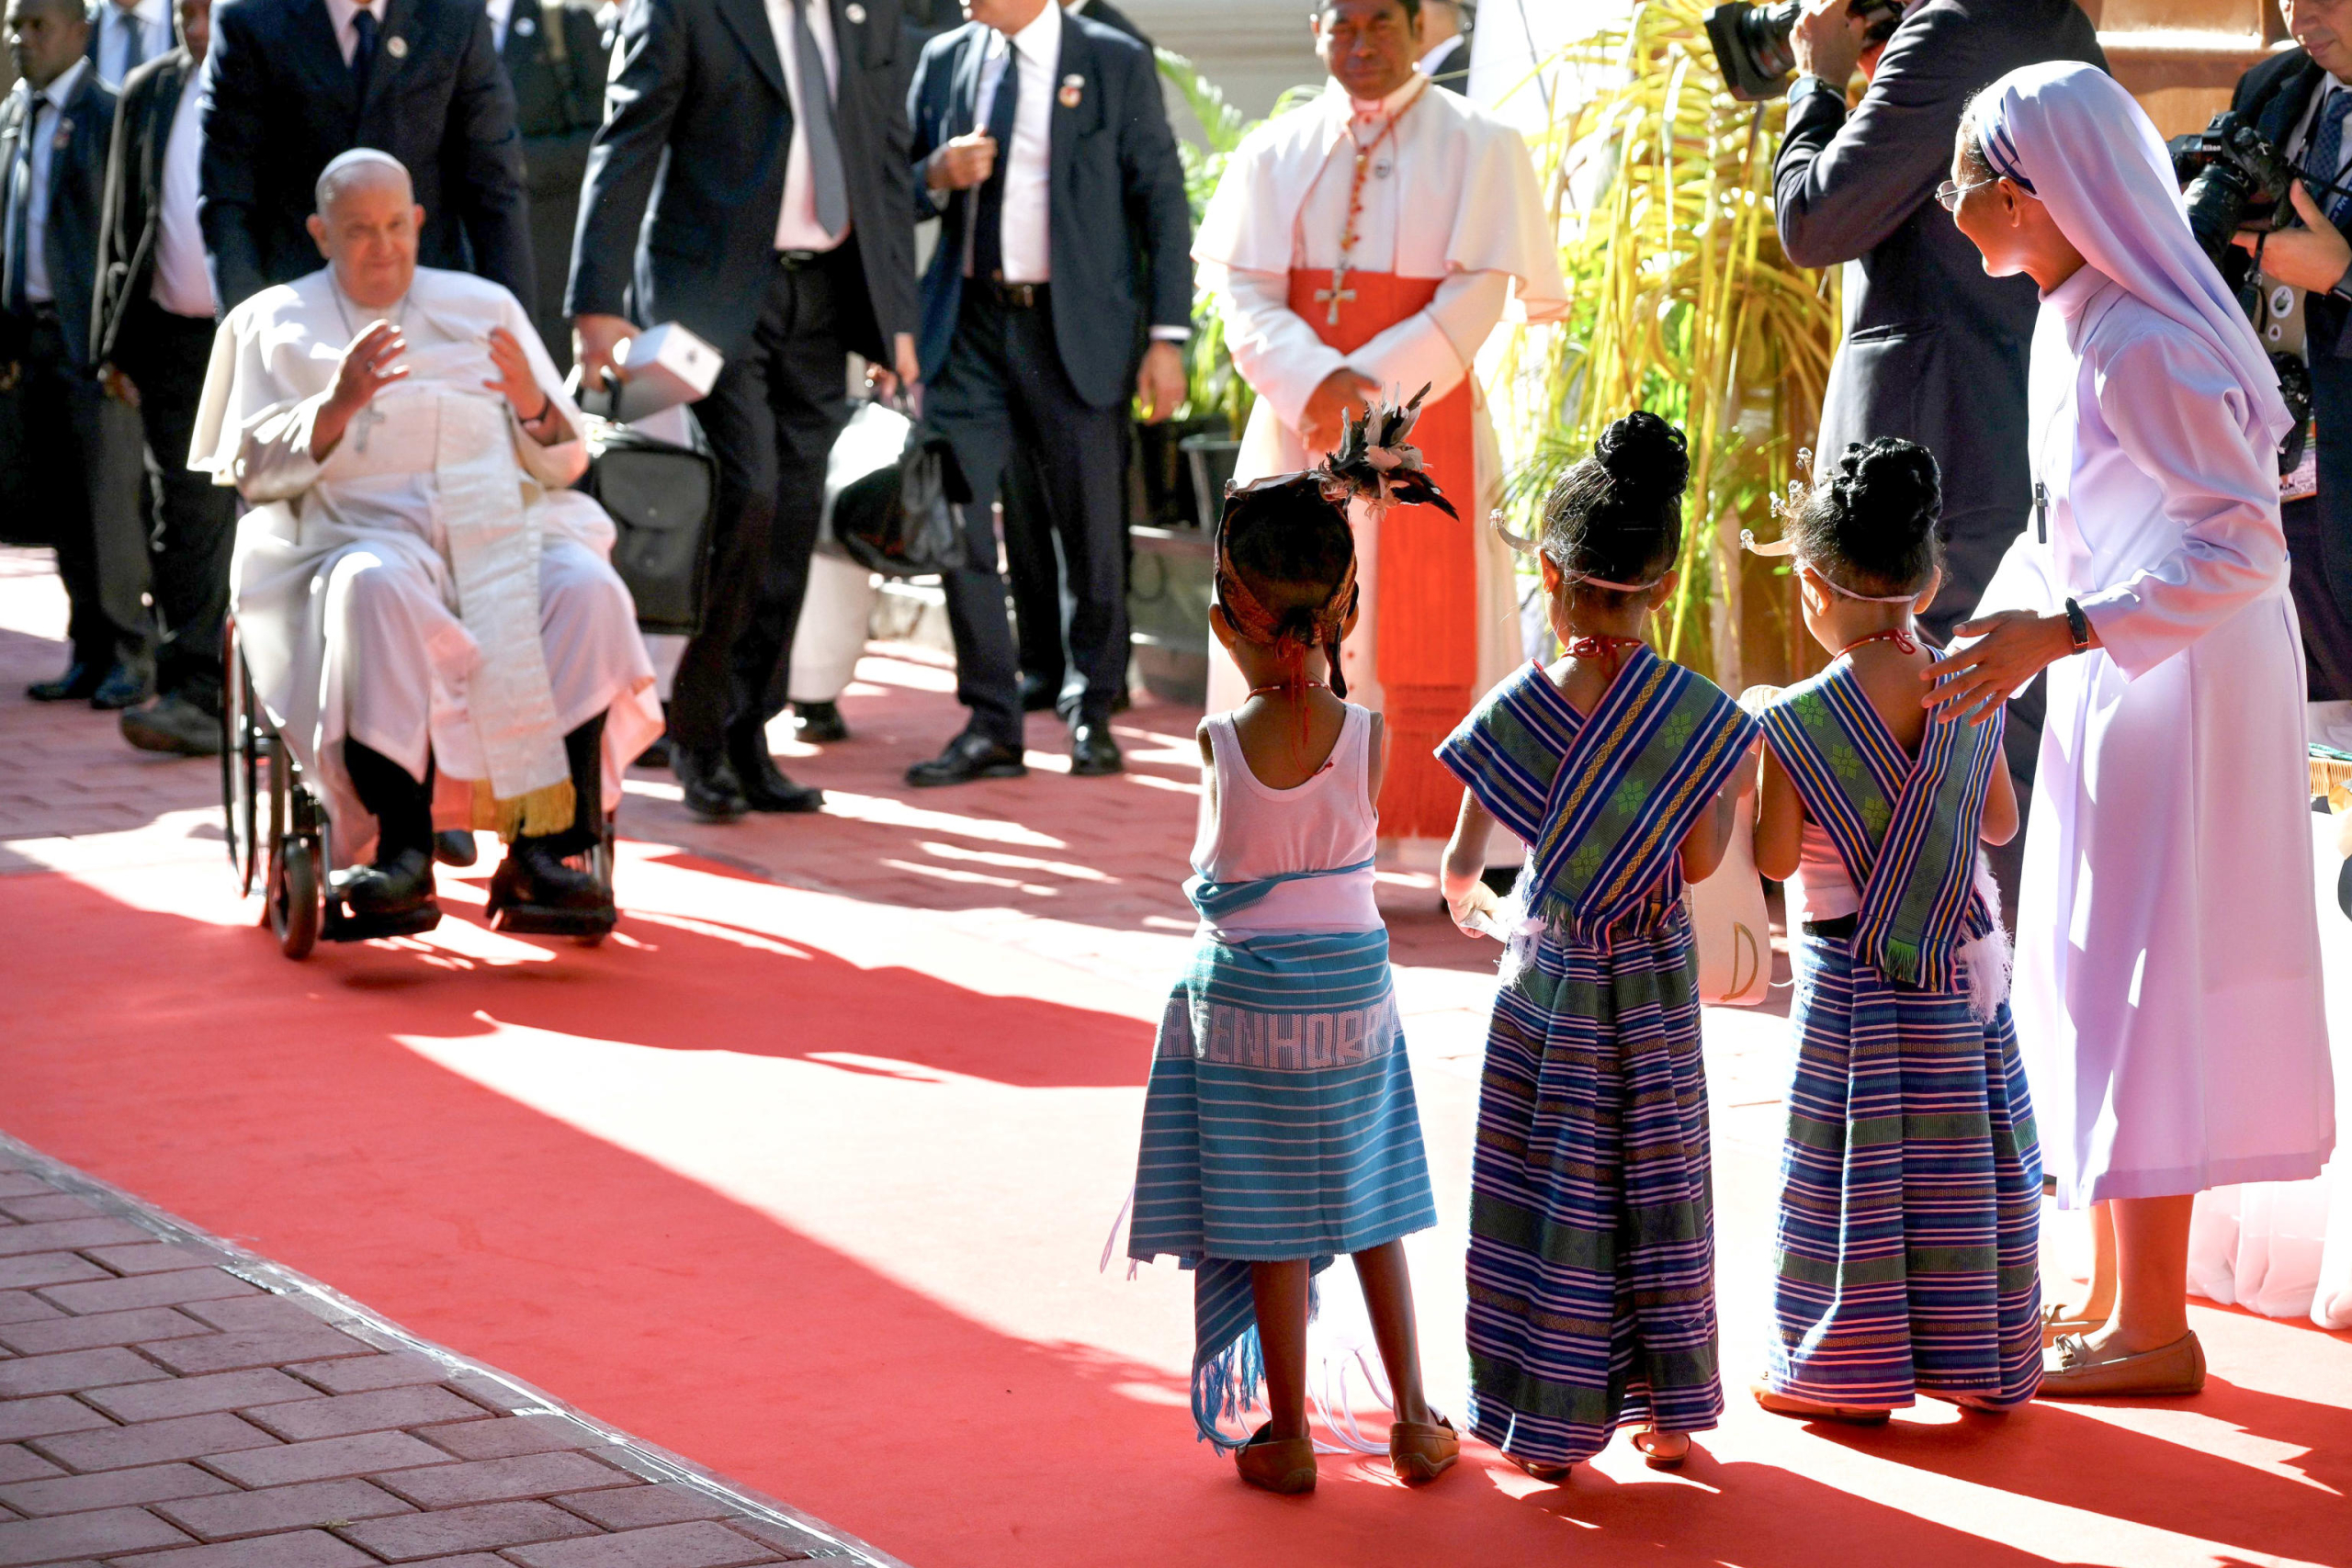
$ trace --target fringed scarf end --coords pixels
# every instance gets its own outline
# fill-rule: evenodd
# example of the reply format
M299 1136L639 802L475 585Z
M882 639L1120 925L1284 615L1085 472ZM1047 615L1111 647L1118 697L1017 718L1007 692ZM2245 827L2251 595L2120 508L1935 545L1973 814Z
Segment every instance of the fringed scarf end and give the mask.
M1191 1400L1199 1440L1210 1442L1220 1454L1242 1448L1248 1438L1229 1437L1223 1428L1228 1420L1238 1424L1258 1401L1265 1374L1262 1348L1254 1324L1220 1353L1194 1368Z
M571 780L565 778L514 797L495 797L489 779L477 779L472 784L472 825L479 829L494 829L503 842L512 843L518 836L548 836L564 832L574 825L578 798Z

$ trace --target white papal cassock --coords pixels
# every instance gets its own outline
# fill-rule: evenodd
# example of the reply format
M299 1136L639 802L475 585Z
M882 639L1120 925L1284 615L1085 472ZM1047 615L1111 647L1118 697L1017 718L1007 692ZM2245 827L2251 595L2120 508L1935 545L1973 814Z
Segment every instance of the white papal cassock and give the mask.
M1233 363L1258 395L1236 468L1240 480L1304 468L1322 455L1306 452L1296 429L1311 393L1336 369L1351 367L1400 397L1430 387L1418 441L1462 520L1451 525L1430 508L1399 509L1386 525L1423 531L1413 543L1416 582L1383 581L1381 526L1360 505L1353 510L1364 614L1341 655L1350 697L1386 713L1396 741L1381 800L1383 838L1445 836L1461 791L1429 754L1481 694L1521 660L1512 555L1484 521L1500 497L1500 455L1473 370L1477 352L1508 308L1539 323L1566 314L1566 287L1526 147L1515 129L1418 75L1379 104L1358 104L1334 83L1314 100L1258 126L1229 159L1193 248L1203 285L1216 291ZM1209 707L1230 708L1247 698L1238 669L1212 639ZM1380 649L1407 614L1435 624L1410 628L1413 646ZM1361 201L1344 275L1335 280L1353 195ZM1367 152L1360 187L1355 176L1359 146Z
M332 388L344 348L376 316L340 300L327 270L256 295L231 312L217 334L189 460L253 503L240 524L232 568L232 612L255 688L302 767L327 793L338 865L367 859L376 832L345 771L341 741L353 737L424 780L430 757L446 778L489 782L503 801L562 783L562 735L604 712L604 808L616 806L625 766L663 727L652 674L628 592L608 564L614 525L594 501L567 489L586 468L582 420L522 308L503 287L468 275L419 267L405 302L386 314L403 330L409 377L380 390L322 464L309 457L311 423ZM486 339L494 326L513 335L574 438L544 447L523 431L501 393Z
M2256 445L2243 382L2209 344L2087 265L2045 298L2030 357L2030 441L2034 475L2048 490L2046 527L2026 527L1989 586L1977 613L2022 608L2054 615L2070 595L2085 606L2104 645L2048 669L2048 705L2028 831L2013 1002L2046 1164L2065 1206L2315 1175L2334 1145L2334 1103L2313 900L2301 658L2271 453Z

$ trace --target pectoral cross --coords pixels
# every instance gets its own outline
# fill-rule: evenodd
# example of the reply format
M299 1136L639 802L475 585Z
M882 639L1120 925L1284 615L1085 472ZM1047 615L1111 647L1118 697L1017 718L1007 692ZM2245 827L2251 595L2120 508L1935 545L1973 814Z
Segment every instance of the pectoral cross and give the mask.
M386 422L388 418L370 403L353 417L352 425L356 451L363 455L368 451L368 434L372 427Z
M1336 326L1339 322L1341 301L1352 301L1359 297L1356 290L1343 287L1346 275L1349 269L1344 254L1332 271L1332 288L1316 290L1314 297L1317 303L1329 302L1329 307L1327 316L1327 324Z

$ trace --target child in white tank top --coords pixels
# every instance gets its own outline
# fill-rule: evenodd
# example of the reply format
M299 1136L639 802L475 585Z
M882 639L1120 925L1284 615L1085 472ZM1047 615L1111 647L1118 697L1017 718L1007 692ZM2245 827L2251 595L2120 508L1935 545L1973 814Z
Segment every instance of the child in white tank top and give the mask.
M1242 1480L1272 1492L1307 1492L1317 1478L1306 1400L1309 1279L1341 1252L1353 1257L1392 1392L1391 1464L1406 1482L1430 1482L1457 1462L1458 1438L1424 1400L1403 1235L1434 1226L1436 1217L1374 883L1377 798L1386 746L1381 716L1344 701L1338 647L1355 619L1357 597L1348 495L1417 500L1436 492L1411 468L1338 476L1325 468L1260 482L1228 495L1216 542L1213 627L1252 686L1239 709L1205 717L1199 730L1206 790L1187 893L1203 917L1189 971L1170 999L1148 1088L1128 1254L1140 1261L1171 1255L1194 1270L1196 1336L1192 1387L1196 1430L1235 1458ZM1252 1404L1261 1376L1268 1420L1244 1439L1223 1426ZM1370 424L1401 446L1411 412L1374 410Z

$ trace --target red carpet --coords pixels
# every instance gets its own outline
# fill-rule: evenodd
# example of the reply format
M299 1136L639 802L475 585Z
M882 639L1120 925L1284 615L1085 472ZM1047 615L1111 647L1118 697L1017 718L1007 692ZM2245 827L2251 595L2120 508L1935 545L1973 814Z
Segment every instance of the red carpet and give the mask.
M1181 1403L1190 1300L1175 1275L1097 1276L1095 1258L1126 1179L1155 998L894 909L756 883L707 863L630 858L621 938L596 952L505 939L459 919L423 942L330 950L293 967L229 905L218 866L0 877L7 941L0 1042L0 1128L645 1436L816 1513L923 1568L1003 1564L1583 1562L1814 1568L1815 1564L2352 1562L2352 1341L2227 1312L2197 1312L2216 1379L2199 1401L2032 1409L1999 1423L1930 1404L1877 1433L1804 1427L1757 1415L1743 1394L1770 1173L1761 1143L1727 1131L1720 1163L1730 1418L1679 1478L1653 1475L1619 1446L1564 1489L1539 1488L1482 1450L1432 1492L1408 1494L1374 1464L1329 1460L1312 1500L1249 1495L1191 1438ZM1457 1264L1437 1236L1415 1252L1434 1382L1458 1398ZM1471 1084L1459 1072L1422 1071L1442 1204L1459 1207Z

